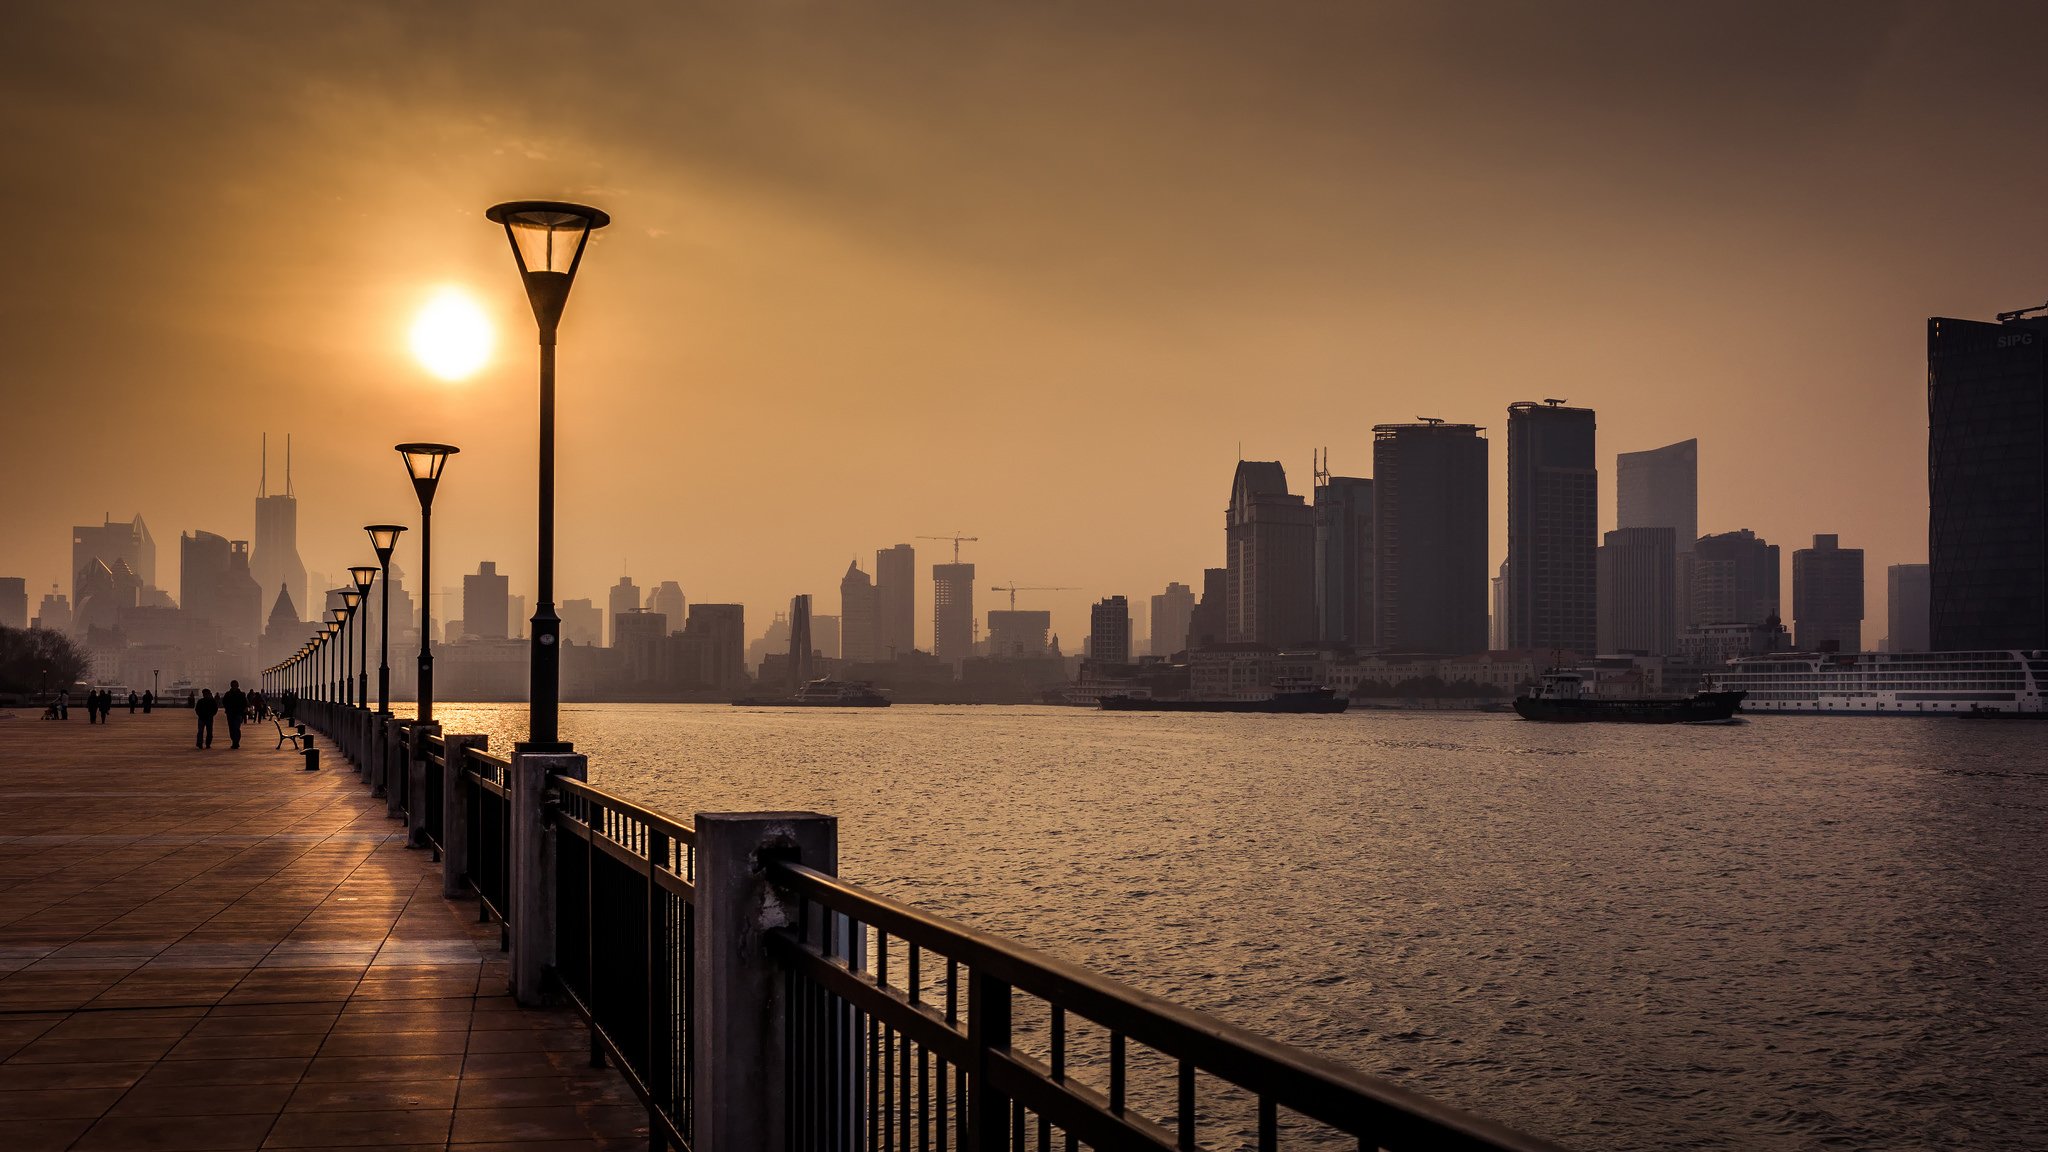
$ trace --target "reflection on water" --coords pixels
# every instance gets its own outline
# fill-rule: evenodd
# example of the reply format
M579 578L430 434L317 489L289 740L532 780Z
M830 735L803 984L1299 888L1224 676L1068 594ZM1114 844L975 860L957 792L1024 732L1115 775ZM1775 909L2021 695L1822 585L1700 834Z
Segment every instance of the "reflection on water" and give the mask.
M999 931L1484 1114L1580 1147L2048 1148L2048 1014L2043 977L2048 858L2040 846L2048 789L2042 726L1948 720L1762 716L1739 726L1643 728L1531 724L1500 716L1374 713L1315 718L1101 713L1073 709L918 707L832 712L665 705L567 707L562 730L590 759L594 783L674 812L807 807L840 817L843 874L886 892ZM486 731L500 750L521 734L523 706L443 706L447 731Z

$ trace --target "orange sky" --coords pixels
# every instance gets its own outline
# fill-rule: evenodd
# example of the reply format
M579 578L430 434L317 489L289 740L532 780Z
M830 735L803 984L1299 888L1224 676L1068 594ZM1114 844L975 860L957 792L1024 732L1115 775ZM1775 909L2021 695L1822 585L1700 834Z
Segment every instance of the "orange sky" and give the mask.
M1504 407L1552 395L1599 409L1603 502L1611 528L1613 453L1701 438L1701 530L1757 529L1789 555L1818 531L1868 549L1868 642L1883 636L1883 565L1925 559L1924 317L1981 316L2043 300L2043 9L1946 4L1444 5L771 4L714 5L34 4L13 13L0 53L6 412L0 573L68 586L68 525L142 512L159 540L160 581L174 593L178 531L250 534L258 434L295 432L304 560L327 573L369 558L361 523L418 516L391 444L441 438L462 445L435 509L439 584L492 558L530 593L536 420L531 318L486 205L524 196L587 200L615 217L586 259L561 335L561 593L597 597L624 570L645 586L676 578L692 600L745 600L752 630L800 590L832 612L846 560L917 535L965 529L984 581L1080 586L1036 601L1076 649L1090 599L1117 592L1140 598L1222 561L1221 514L1235 457L1282 458L1299 492L1319 446L1339 473L1370 474L1370 424L1431 414L1493 429L1495 562L1504 554ZM405 348L411 314L447 283L475 293L501 325L497 358L473 381L449 386L424 373Z

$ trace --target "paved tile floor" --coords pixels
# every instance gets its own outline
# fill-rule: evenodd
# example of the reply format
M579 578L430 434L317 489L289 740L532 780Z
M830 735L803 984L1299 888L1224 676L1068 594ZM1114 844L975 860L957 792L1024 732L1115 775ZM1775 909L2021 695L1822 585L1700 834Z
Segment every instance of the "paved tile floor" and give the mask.
M405 849L401 826L324 743L322 772L308 774L268 725L248 729L241 750L230 750L223 724L210 751L192 748L190 712L130 715L122 708L107 726L40 721L28 709L0 715L0 1095L0 1150L216 1150L271 1148L545 1149L646 1147L646 1115L616 1072L589 1068L587 1034L571 1013L519 1009L506 995L497 926L476 924L476 903L444 901L428 852Z

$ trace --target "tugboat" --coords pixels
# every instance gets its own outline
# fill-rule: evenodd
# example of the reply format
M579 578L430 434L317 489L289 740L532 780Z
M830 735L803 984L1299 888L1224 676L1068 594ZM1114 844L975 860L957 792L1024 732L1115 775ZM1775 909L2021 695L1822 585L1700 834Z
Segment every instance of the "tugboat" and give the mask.
M1344 712L1349 704L1348 698L1337 696L1332 688L1315 686L1307 681L1284 679L1275 682L1271 695L1263 699L1241 700L1167 700L1124 694L1100 696L1099 705L1102 710L1125 711L1202 712L1277 714L1332 714Z
M773 698L746 697L731 702L736 706L868 707L888 707L892 702L866 682L850 682L824 677L807 683L790 698Z
M1747 693L1740 691L1706 691L1687 697L1613 697L1584 695L1582 677L1575 672L1548 672L1534 692L1515 698L1514 709L1522 719L1553 722L1697 723L1730 721Z

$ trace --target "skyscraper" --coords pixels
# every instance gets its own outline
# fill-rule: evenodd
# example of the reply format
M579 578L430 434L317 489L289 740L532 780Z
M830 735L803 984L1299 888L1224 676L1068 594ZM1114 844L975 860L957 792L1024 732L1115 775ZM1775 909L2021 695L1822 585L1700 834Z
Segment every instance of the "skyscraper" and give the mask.
M605 613L597 608L591 598L565 600L560 607L558 614L561 620L561 636L564 642L577 645L598 646L602 644Z
M16 629L25 629L28 624L28 600L24 577L0 577L0 626Z
M81 599L77 589L77 580L95 559L103 561L110 570L118 570L123 564L137 579L142 588L156 588L156 552L153 538L139 513L131 522L114 522L108 517L102 525L86 525L73 527L73 550L71 571L74 583L71 601L75 606Z
M1512 648L1592 653L1597 645L1597 602L1598 492L1595 456L1595 415L1592 409L1567 407L1561 400L1511 404L1508 414L1508 646Z
M1106 597L1091 608L1090 658L1100 664L1127 664L1131 662L1131 622L1127 597L1120 595Z
M883 657L878 634L879 591L868 575L858 568L857 561L851 561L840 585L840 650L842 659L852 662L871 662Z
M791 691L795 691L813 679L814 651L811 629L811 598L809 594L798 594L791 601L788 663Z
M1488 639L1489 544L1488 533L1488 445L1477 426L1428 420L1412 424L1382 424L1374 427L1377 647L1397 651L1464 655L1485 650Z
M1317 637L1315 609L1315 522L1313 510L1301 496L1289 494L1283 467L1278 461L1238 461L1226 514L1226 565L1228 580L1225 608L1226 639L1282 646L1310 645Z
M1046 655L1050 630L1050 612L1045 610L991 610L988 614L987 648L990 658L1003 659L1039 658Z
M74 629L74 614L68 598L54 588L41 599L37 613L32 622L33 628L69 635Z
M915 602L916 568L914 548L905 543L876 552L875 580L877 593L875 654L877 659L889 659L900 654L906 656L916 650L916 617Z
M1778 547L1767 543L1747 529L1704 536L1696 541L1693 553L1690 596L1692 615L1689 626L1698 627L1722 624L1760 624L1780 616L1781 565Z
M1697 494L1698 440L1690 439L1654 449L1617 455L1617 526L1623 529L1665 527L1673 528L1676 554L1673 570L1675 587L1674 602L1678 629L1683 630L1691 619L1690 590L1692 552L1697 536Z
M1150 613L1151 655L1169 657L1186 648L1190 620L1195 607L1193 591L1188 585L1170 581L1164 592L1151 596Z
M307 572L296 545L297 505L291 477L291 442L287 435L283 493L275 495L269 494L267 483L267 434L264 438L258 497L255 502L254 534L250 562L252 576L267 596L280 587L288 591L294 606L307 603Z
M1373 643L1374 621L1373 572L1374 556L1374 488L1372 479L1324 475L1315 490L1315 592L1319 639L1326 643L1368 647Z
M1899 564L1889 566L1887 573L1888 632L1884 650L1892 652L1924 652L1930 650L1929 617L1930 570L1928 564Z
M710 604L698 602L690 605L680 649L685 654L686 666L680 671L684 683L719 690L729 690L744 682L746 675L746 647L743 604Z
M291 596L289 587L281 584L265 623L259 647L259 656L266 664L275 663L291 656L305 640L306 626L299 616L296 605Z
M1639 652L1660 657L1677 653L1675 530L1669 527L1635 527L1608 532L1598 553L1598 624L1597 649L1599 653Z
M1228 594L1228 571L1224 568L1205 568L1203 574L1203 591L1190 616L1185 645L1191 651L1224 643L1226 632L1224 604Z
M662 581L649 595L647 605L648 609L663 615L671 629L681 629L686 619L686 598L677 580Z
M617 584L610 589L607 618L608 623L615 621L617 617L624 614L641 610L642 603L640 590L630 577L622 576ZM612 645L617 646L617 633L614 626Z
M822 657L832 660L842 660L843 653L841 621L840 616L814 613L811 618L814 650Z
M479 639L507 639L510 614L508 577L497 572L495 562L483 561L476 573L462 576L462 617L465 633Z
M952 663L957 669L961 661L973 654L974 630L974 613L973 602L975 565L971 563L950 563L933 565L935 655L938 659Z
M248 542L228 540L213 533L200 531L180 535L180 604L191 617L209 622L220 629L223 643L253 645L260 636L264 613L262 594L249 570Z
M1943 318L1928 321L1930 646L1936 651L2048 648L2048 318L2009 317L1999 324Z
M1806 651L1861 652L1861 623L1864 613L1864 550L1840 548L1837 534L1815 534L1811 548L1795 550L1793 555L1794 647Z

